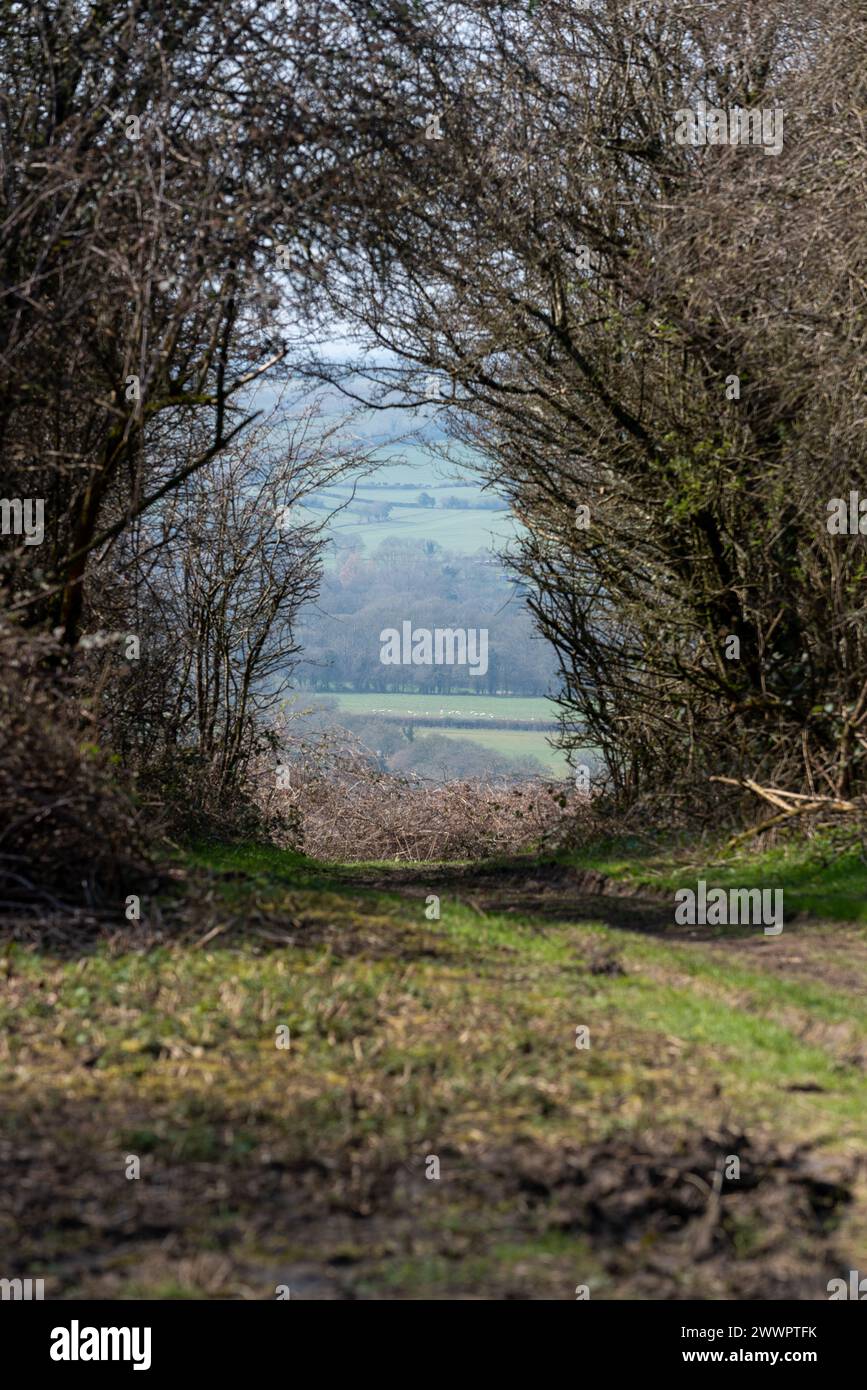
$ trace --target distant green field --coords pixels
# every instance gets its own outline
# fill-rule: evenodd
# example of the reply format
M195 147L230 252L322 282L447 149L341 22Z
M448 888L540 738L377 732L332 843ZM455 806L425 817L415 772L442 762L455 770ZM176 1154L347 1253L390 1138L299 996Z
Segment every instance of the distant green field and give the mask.
M557 776L569 774L565 754L551 747L548 740L555 735L544 730L507 730L484 727L489 719L537 720L542 726L556 719L556 706L546 698L523 697L455 695L448 696L407 694L389 695L375 694L341 694L336 697L340 710L353 714L410 715L431 717L444 716L443 728L429 727L418 729L415 736L421 738L437 733L463 741L468 740L478 743L502 756L513 757L533 756L540 761L548 773ZM451 728L444 723L448 716L478 720L478 728Z
M383 541L407 540L434 541L442 547L466 554L481 550L500 550L518 533L519 525L509 512L502 512L404 507L392 512L388 521L368 522L360 519L357 513L341 511L327 529L327 534L358 538L367 554L374 552ZM323 516L321 511L299 508L299 519L321 523Z
M419 694L347 693L337 694L299 691L297 697L300 706L317 703L321 699L337 701L337 714L397 717L404 716L435 719L442 714L443 724L418 727L414 733L417 740L437 733L458 740L478 743L504 757L516 758L530 756L538 759L550 776L569 776L570 771L565 753L551 746L550 740L556 738L556 731L545 727L556 720L557 708L553 701L539 697L520 697L459 694L447 696ZM539 729L503 729L489 726L496 720L538 721ZM451 717L474 722L472 727L451 728L446 721ZM588 747L587 754L591 762L595 761L594 750Z
M386 522L367 522L355 511L341 510L327 529L329 534L358 538L368 554L374 552L382 541L407 540L432 540L444 548L472 554L478 550L500 550L520 532L520 525L509 511L466 510L440 507L428 508L412 506L423 491L429 492L439 503L450 495L473 501L483 496L481 482L468 473L462 474L459 462L448 464L419 444L385 445L376 452L383 464L371 475L356 480L355 500L400 503ZM349 497L352 485L342 481L326 490L331 496L322 499L337 507L341 497ZM322 523L324 512L300 507L299 516L306 520ZM403 489L400 484L412 483L412 489ZM472 482L472 487L458 485L468 480ZM333 563L333 550L328 558Z
M348 713L428 716L451 715L462 718L477 718L482 729L487 719L539 720L541 724L556 720L557 710L553 702L543 697L517 697L461 694L444 696L419 694L341 693L328 697L338 700L340 708ZM464 731L474 736L473 731Z
M420 491L427 487L445 485L455 478L463 480L473 477L467 467L472 454L463 446L455 444L450 446L451 462L443 459L429 447L421 443L390 443L381 445L375 450L379 466L371 476L374 481L394 484L407 483L417 484Z
M450 728L438 729L424 728L416 731L415 738L419 739L432 734L444 735L453 739L468 740L481 745L499 755L510 758L533 757L540 761L548 774L556 777L569 775L569 767L564 753L551 747L548 741L549 736L541 732L518 730L456 729Z

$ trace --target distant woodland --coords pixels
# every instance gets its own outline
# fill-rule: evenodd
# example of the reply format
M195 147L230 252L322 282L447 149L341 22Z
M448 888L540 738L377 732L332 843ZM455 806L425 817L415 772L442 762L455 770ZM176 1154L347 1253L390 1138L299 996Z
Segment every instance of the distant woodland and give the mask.
M514 578L485 550L471 556L441 549L434 541L383 542L370 557L353 550L333 569L325 570L318 600L308 605L301 617L297 634L304 654L296 675L300 686L322 692L356 691L415 692L441 694L472 693L545 696L556 682L557 662L553 649L539 637ZM406 666L383 665L380 658L380 632L398 626L406 619L419 627L487 628L489 633L488 671L483 675L471 676L466 666L444 665Z

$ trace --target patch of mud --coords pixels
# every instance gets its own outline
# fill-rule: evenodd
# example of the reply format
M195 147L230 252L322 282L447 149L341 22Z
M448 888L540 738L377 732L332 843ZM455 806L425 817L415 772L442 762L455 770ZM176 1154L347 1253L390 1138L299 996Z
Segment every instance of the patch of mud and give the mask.
M836 1250L833 1235L852 1198L858 1172L856 1163L816 1156L806 1148L786 1150L764 1147L739 1133L708 1134L674 1152L637 1148L626 1140L559 1152L520 1145L513 1150L480 1155L475 1166L460 1165L463 1180L482 1183L492 1195L508 1188L529 1217L540 1220L543 1231L568 1235L589 1244L594 1260L606 1272L599 1295L608 1298L675 1299L701 1298L818 1300L827 1298L826 1282L850 1266L855 1253Z
M674 903L672 894L657 894L609 878L594 870L582 870L569 866L531 862L524 866L475 866L471 868L433 867L426 873L416 865L384 875L363 875L354 881L385 891L397 892L406 899L440 891L484 915L517 916L563 922L593 921L626 930L675 938L702 940L716 936L713 929L677 926L674 921Z
M199 1297L273 1299L278 1285L289 1284L294 1299L418 1298L573 1299L575 1284L587 1282L593 1297L624 1299L826 1299L828 1280L856 1266L856 1253L839 1245L838 1229L860 1177L855 1160L832 1160L807 1150L771 1148L743 1134L723 1131L671 1145L625 1139L563 1148L522 1141L511 1146L450 1147L445 1140L430 1142L441 1163L440 1181L428 1181L424 1156L403 1163L384 1159L352 1142L328 1159L280 1158L278 1145L240 1165L200 1162L151 1168L147 1181L128 1183L76 1144L67 1123L60 1153L52 1139L25 1149L3 1143L5 1181L0 1189L0 1245L6 1273L48 1274L51 1298L123 1298L143 1286L192 1288Z

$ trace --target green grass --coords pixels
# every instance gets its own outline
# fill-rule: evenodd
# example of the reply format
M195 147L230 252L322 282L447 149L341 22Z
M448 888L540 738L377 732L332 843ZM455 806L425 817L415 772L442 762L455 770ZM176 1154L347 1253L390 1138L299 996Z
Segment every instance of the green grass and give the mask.
M514 730L458 729L444 728L440 729L417 729L414 738L419 739L433 733L462 741L467 740L477 743L501 756L510 758L533 757L539 760L549 775L564 777L570 775L565 753L551 746L546 735L532 731Z
M485 510L402 507L393 511L387 521L366 521L356 512L345 510L338 511L325 534L358 539L367 555L374 553L382 542L409 541L434 541L446 550L466 554L499 552L520 532L519 524L510 513ZM322 522L324 511L298 507L299 519L314 523ZM325 553L326 563L338 563L339 553L330 548Z
M388 694L374 693L336 693L329 696L338 700L339 708L347 713L363 714L387 713L391 715L440 716L441 711L462 718L478 718L480 728L484 727L487 715L497 719L520 720L537 720L543 723L556 722L556 707L553 702L541 697L499 696L467 694L433 695L411 693Z
M857 848L841 853L822 836L810 841L796 840L757 853L746 848L729 853L722 843L717 848L686 844L675 849L668 845L656 848L629 836L581 852L580 862L620 881L673 893L678 888L694 886L697 879L702 877L709 886L751 888L783 888L786 916L803 913L838 921L867 922L867 864Z

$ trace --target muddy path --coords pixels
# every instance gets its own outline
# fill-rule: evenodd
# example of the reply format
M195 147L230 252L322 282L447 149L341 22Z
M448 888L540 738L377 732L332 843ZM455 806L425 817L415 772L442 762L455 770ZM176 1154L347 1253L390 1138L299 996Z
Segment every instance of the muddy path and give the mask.
M831 923L802 914L786 920L783 934L773 938L754 927L683 926L675 922L672 894L627 884L594 870L528 860L502 865L407 865L383 871L374 869L353 874L353 881L363 886L396 893L408 900L424 899L430 892L459 901L479 913L526 920L528 924L548 921L559 923L601 923L613 929L639 933L675 944L698 943L724 953L744 953L746 963L825 981L834 988L852 988L853 978L867 979L867 932L859 924Z
M454 898L481 913L576 922L592 920L637 931L667 935L671 932L701 934L702 928L674 928L670 896L639 891L608 878L594 870L581 870L568 866L547 864L529 860L502 864L410 866L353 873L353 882L413 899L433 893Z

